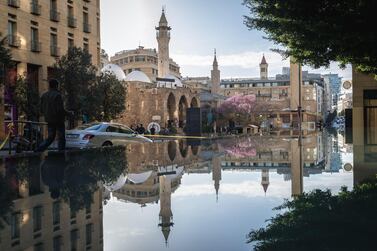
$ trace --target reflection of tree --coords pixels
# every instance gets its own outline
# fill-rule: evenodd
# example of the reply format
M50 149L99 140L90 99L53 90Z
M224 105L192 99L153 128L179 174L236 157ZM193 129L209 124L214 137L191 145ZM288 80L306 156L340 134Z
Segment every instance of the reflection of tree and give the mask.
M355 187L353 191L347 191L344 187L338 195L331 195L330 191L323 191L317 190L299 196L292 201L288 201L276 209L280 210L282 209L286 210L283 214L279 214L270 220L268 226L264 228L250 232L248 236L248 243L255 242L254 250L351 250L375 250L375 230L377 223L377 179Z

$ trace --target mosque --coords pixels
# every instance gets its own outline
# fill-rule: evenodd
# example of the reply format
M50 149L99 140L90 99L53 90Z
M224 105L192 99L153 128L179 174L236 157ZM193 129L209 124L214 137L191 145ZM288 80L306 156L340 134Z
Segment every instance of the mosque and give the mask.
M103 71L111 72L116 75L118 79L124 81L127 89L126 100L126 110L116 121L127 125L142 124L149 130L153 125L157 133L163 128L172 127L176 128L178 132L182 132L187 124L187 114L188 110L198 113L200 113L200 96L198 91L183 83L181 78L179 65L172 60L169 56L169 47L171 28L168 24L164 9L160 18L158 27L156 27L156 36L158 44L158 51L155 49L146 49L140 46L137 49L124 51L117 53L111 59L111 63L104 66ZM196 123L201 124L199 119Z

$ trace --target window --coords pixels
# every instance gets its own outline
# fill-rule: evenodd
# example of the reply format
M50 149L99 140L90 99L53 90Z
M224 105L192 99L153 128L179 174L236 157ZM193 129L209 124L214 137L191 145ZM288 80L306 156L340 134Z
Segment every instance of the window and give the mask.
M83 31L87 33L91 33L90 32L89 17L87 12L83 12Z
M57 0L50 0L50 20L57 22L58 22L60 18L60 14L57 10Z
M36 232L41 230L42 226L42 206L38 206L33 208L33 231Z
M61 202L57 201L53 203L53 224L55 225L60 224L60 203Z
M39 5L39 1L37 0L32 0L30 3L30 9L32 14L36 15L40 15L41 13L41 5Z
M44 250L44 246L43 243L38 243L34 245L34 251L43 251Z
M62 237L60 236L56 236L55 238L54 236L53 243L53 251L60 251L61 249L62 241Z
M73 48L74 46L74 39L72 38L68 38L68 48Z
M78 238L79 238L78 234L79 234L77 229L73 230L72 230L70 234L71 250L71 251L75 251L78 250Z
M119 131L119 133L128 134L134 134L135 132L131 129L125 126L120 126Z
M376 128L377 120L377 90L367 90L369 91L364 91L364 110L365 124L364 128L366 128L365 133L365 141L366 145L377 145L377 126Z
M113 126L108 126L106 130L106 132L118 132L118 128Z
M83 45L83 49L88 51L89 49L89 44L86 42L84 42Z
M11 240L16 239L20 237L20 233L21 217L21 213L19 212L15 213L14 212L11 216Z
M77 26L76 23L76 18L74 18L74 11L72 6L68 5L67 7L68 13L68 18L67 16L68 22L68 26L72 28L75 28Z
M8 44L9 46L18 47L20 46L20 40L16 34L17 34L17 23L9 20L8 23Z
M87 224L86 227L86 245L90 245L92 242L92 224Z
M31 30L31 51L35 52L39 52L40 50L39 36L39 32L37 28L32 27Z
M50 35L50 43L51 55L54 56L59 56L59 49L58 51L57 43L58 39L56 34L52 33Z

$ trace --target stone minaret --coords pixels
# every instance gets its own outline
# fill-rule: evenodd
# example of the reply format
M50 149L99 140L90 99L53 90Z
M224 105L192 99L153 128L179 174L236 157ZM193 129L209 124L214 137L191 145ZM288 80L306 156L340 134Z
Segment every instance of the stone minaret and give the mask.
M262 169L262 179L261 184L263 187L263 189L266 195L267 189L270 183L269 180L269 169Z
M156 27L156 36L158 43L158 77L162 77L160 78L166 77L169 73L169 52L170 32L171 28L168 24L165 14L165 10L163 8L162 13L158 27Z
M211 71L211 82L212 84L211 88L211 92L215 94L218 94L220 90L220 72L218 68L218 65L216 53L216 49L215 48L214 55L213 68Z
M260 79L268 79L268 65L264 56L265 55L263 55L260 65Z
M171 221L173 216L171 209L171 182L165 175L159 177L160 187L160 211L159 215L160 221L159 225L163 234L165 239L165 242L167 245L171 227L175 224Z

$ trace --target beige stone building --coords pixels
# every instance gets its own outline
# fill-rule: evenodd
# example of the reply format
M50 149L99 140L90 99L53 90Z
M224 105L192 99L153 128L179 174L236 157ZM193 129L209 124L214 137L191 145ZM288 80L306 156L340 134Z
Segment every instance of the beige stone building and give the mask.
M13 60L17 63L15 67L6 71L6 80L9 85L13 85L18 74L26 77L29 84L37 86L41 93L48 88L47 82L52 73L52 66L58 57L65 54L70 46L82 47L88 50L92 56L93 65L100 66L100 52L101 48L100 39L100 0L65 1L51 0L33 0L29 1L19 0L0 0L0 33L6 37L7 46L10 48ZM5 102L6 109L11 111L9 112L13 120L17 115L11 101L6 93ZM0 120L3 124L3 107L1 104ZM1 123L0 133L4 131L4 127Z
M110 58L111 63L118 65L122 68L126 75L134 71L142 71L154 82L157 77L162 78L169 78L173 76L179 79L181 78L180 69L179 65L169 57L169 52L170 34L171 28L168 24L164 10L163 11L157 28L156 26L156 37L158 44L158 51L155 49L148 49L141 46L133 50L125 50L117 53Z
M319 74L311 74L306 72L302 72L298 65L291 62L290 75L285 76L278 78L268 78L268 63L263 55L260 65L260 78L254 79L250 78L234 79L225 79L221 80L220 87L218 93L227 97L238 95L247 95L252 94L256 95L258 109L255 111L261 115L268 114L270 123L275 127L284 128L297 127L297 110L300 104L303 111L303 120L307 129L314 129L316 122L323 120L324 110L324 84L323 80ZM299 88L301 91L301 104L299 101L300 97L299 92ZM301 80L301 86L297 85Z

